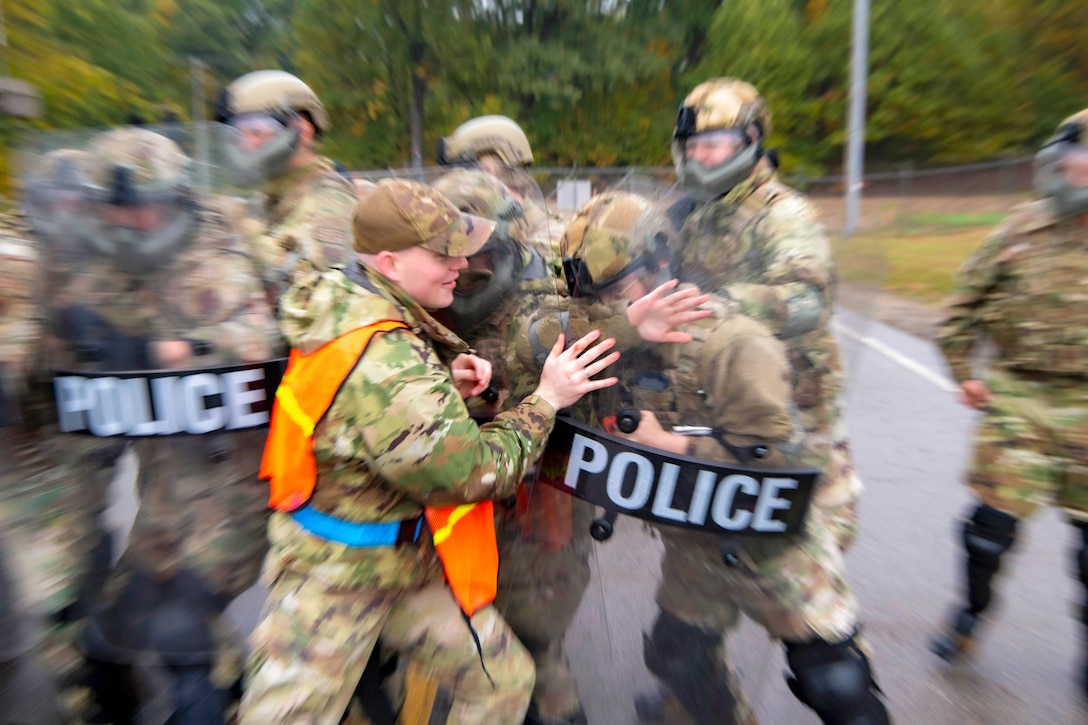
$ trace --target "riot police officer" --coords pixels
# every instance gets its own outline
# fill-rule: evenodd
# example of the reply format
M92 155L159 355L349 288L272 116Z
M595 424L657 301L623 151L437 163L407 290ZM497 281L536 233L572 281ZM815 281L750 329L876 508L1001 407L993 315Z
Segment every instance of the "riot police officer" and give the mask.
M858 637L858 614L833 523L821 506L783 500L776 505L800 525L791 533L786 521L771 522L758 511L779 481L801 491L797 470L760 473L760 467L787 467L814 460L793 417L791 378L785 347L768 328L743 313L743 303L719 296L707 303L714 315L684 327L693 336L689 343L652 345L645 356L626 355L617 368L620 384L583 402L575 417L647 448L613 450L607 438L597 436L593 455L573 451L564 484L578 495L590 495L593 475L607 468L603 504L650 521L664 545L655 592L657 611L644 642L644 665L664 686L660 696L639 697L638 711L643 720L673 721L669 707L679 707L694 723L751 723L755 716L726 662L724 634L743 613L784 644L792 691L828 725L885 724L889 720ZM589 202L564 235L569 288L575 296L607 304L637 303L668 275L677 246L672 225L654 200L624 192L609 192ZM623 408L634 408L637 424L624 428L608 420ZM716 465L744 466L723 477L706 475ZM737 497L741 489L756 499L748 515ZM626 470L633 464L639 469L631 489ZM809 469L806 486L816 486L818 471Z
M82 644L92 665L89 679L100 719L128 723L139 711L184 724L224 722L231 688L240 676L240 653L221 615L232 599L255 582L265 547L266 489L256 477L280 339L255 267L229 213L229 204L210 192L223 167L225 149L236 142L229 127L211 124L170 130L187 148L204 150L200 169L176 141L145 127L40 137L36 151L47 157L51 145L61 143L84 154L79 194L85 212L57 263L65 273L49 275L45 295L51 389L56 391L51 414L59 430L76 440L129 441L139 457L139 506L126 549L92 606ZM47 193L51 178L34 178L32 183Z

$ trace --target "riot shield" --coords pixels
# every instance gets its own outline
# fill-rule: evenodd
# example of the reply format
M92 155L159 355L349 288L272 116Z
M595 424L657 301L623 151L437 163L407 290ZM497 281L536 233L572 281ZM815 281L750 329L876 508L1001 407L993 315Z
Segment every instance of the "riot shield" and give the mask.
M241 191L229 185L221 160L234 139L233 129L216 124L177 125L42 134L27 141L21 155L31 223L39 237L45 262L45 364L50 401L46 415L78 459L86 480L96 480L103 459L115 460L119 446L131 445L139 461L137 511L128 545L92 603L82 645L97 667L92 677L101 708L117 720L139 711L146 721L217 722L232 682L240 673L240 656L221 617L224 606L255 582L264 553L267 489L257 476L271 403L281 370L281 342L256 269L238 231Z
M543 648L560 654L567 676L546 697L539 681L532 714L538 722L634 723L745 723L760 709L761 681L780 670L769 639L805 641L814 617L830 639L850 637L856 624L856 606L846 582L833 506L820 499L828 484L829 451L806 425L797 403L812 393L793 364L788 328L745 300L767 301L773 280L756 262L753 244L726 261L715 261L710 243L696 252L699 205L681 192L641 179L627 179L587 204L568 225L561 244L570 324L577 320L608 328L616 316L646 298L660 284L675 277L714 295L705 305L712 315L682 328L692 338L686 342L644 342L628 349L609 373L620 377L619 385L588 396L558 423L521 508L527 511L548 498L569 497L568 509L584 512L568 519L575 550L585 552L584 583L574 587L576 567L542 551L515 572L523 592L538 588L538 597L522 597L549 631ZM727 641L744 613L768 635L739 668ZM745 244L728 239L732 226L714 226L721 245ZM831 314L820 309L806 317L813 330ZM812 612L805 601L823 600L824 611ZM529 550L527 535L515 545Z

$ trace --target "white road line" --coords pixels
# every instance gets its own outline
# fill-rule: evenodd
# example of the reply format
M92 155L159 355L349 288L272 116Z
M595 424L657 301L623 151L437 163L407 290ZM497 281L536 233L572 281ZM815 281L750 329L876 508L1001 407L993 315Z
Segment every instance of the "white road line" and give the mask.
M886 345L868 336L862 334L836 320L831 322L833 330L847 336L866 346L943 390L954 393L959 391L959 387L949 379L929 369L912 359L900 353Z

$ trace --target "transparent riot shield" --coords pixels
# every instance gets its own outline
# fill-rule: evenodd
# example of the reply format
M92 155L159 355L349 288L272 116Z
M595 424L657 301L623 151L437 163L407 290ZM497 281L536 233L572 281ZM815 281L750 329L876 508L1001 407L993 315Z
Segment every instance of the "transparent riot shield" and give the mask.
M255 582L264 553L267 489L257 475L272 400L281 370L281 341L258 274L239 231L241 190L231 187L221 161L234 140L233 129L216 124L179 125L49 133L30 138L22 149L22 174L30 220L45 259L44 363L49 404L42 411L101 506L120 449L130 445L138 458L137 499L121 505L138 508L127 545L88 605L82 645L93 664L92 689L104 716L126 721L138 711L145 722L218 722L234 681L240 674L240 655L221 617L225 605Z
M539 722L636 723L747 723L763 709L764 680L778 677L783 664L773 640L805 641L816 630L833 642L852 636L857 626L856 602L849 590L841 552L852 534L857 482L849 465L837 470L831 444L842 378L829 330L834 276L827 239L795 237L795 229L770 230L766 211L739 205L729 214L672 188L632 177L590 201L567 226L561 245L566 286L565 323L623 331L615 317L643 304L655 287L675 277L713 295L704 306L712 314L682 327L691 337L687 342L641 340L607 373L620 377L619 385L587 397L559 422L520 509L529 512L541 501L569 496L570 522L572 562L542 548L515 572L527 607L533 607L548 650L562 663L561 676L538 681L533 714ZM763 632L754 638L740 634L747 647L732 647L742 615ZM791 259L798 264L796 281L782 270ZM779 286L790 285L804 293L794 300ZM808 222L799 226L812 238L819 231Z

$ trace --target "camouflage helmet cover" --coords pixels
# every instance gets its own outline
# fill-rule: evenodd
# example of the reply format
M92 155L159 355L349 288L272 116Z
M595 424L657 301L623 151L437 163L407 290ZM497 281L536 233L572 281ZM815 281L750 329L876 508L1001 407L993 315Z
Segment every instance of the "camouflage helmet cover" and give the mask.
M432 185L462 211L487 218L496 219L511 195L506 186L495 176L477 169L457 169L440 177Z
M763 155L763 141L771 132L771 118L769 108L755 87L746 82L731 78L721 78L705 82L696 87L681 104L673 136L672 153L678 180L687 188L715 196L725 194L750 175ZM729 132L735 135L738 145L728 158L711 166L705 166L696 158L688 158L688 143L690 138L715 132ZM759 129L759 136L754 136L749 129L754 125Z
M238 115L250 113L283 113L288 111L307 112L319 132L326 133L331 127L328 113L316 94L310 87L294 75L278 70L260 70L243 75L231 83L227 90L228 115Z
M757 123L764 138L770 135L772 128L769 108L757 89L749 83L735 78L719 78L702 83L690 92L681 105L674 137L679 138L716 130L733 129L745 129L752 123Z
M136 207L146 204L155 204L158 212L145 221L136 223L114 219L107 213L95 211L86 222L86 229L82 236L95 250L111 259L118 268L131 273L142 274L163 264L193 237L197 223L193 162L173 140L147 129L128 127L105 132L90 144L91 160L89 166L89 199L100 204L99 208Z
M140 128L123 128L107 132L96 140L91 146L87 169L89 181L95 188L114 196L127 191L118 187L118 169L124 169L126 173L125 183L132 185L132 189L143 195L159 195L163 193L175 193L190 188L191 160L173 140L149 130Z
M487 155L497 156L504 164L511 166L526 167L533 163L533 155L531 146L525 133L517 123L508 117L500 115L488 115L469 120L462 124L449 136L442 139L439 151L439 162L444 164L474 162Z
M561 240L569 286L574 296L595 294L626 276L641 269L656 273L667 254L672 228L663 212L650 200L630 192L610 191L593 198L584 206L567 227Z

